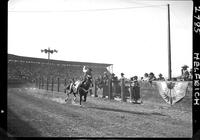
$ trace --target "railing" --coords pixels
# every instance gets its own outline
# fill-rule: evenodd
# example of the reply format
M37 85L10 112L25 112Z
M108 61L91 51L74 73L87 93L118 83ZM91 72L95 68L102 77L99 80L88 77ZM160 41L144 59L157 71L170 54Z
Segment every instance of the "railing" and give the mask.
M157 95L155 96L159 96L156 82L152 82L152 84L146 81L139 81L139 87L135 87L131 86L130 81L126 81L123 79L122 79L115 81L108 79L106 84L103 84L102 87L103 90L101 94L102 94L102 98L106 98L106 96L109 100L113 100L113 98L118 96L122 99L120 100L125 102L128 98L131 100L136 99L134 98L140 97L141 92L147 94L142 96L148 96L148 93L155 94ZM55 92L53 91L60 92L65 92L66 94L66 86L69 84L68 79L65 78L65 79L59 77L57 78L52 78L40 77L35 80L36 84L36 88L37 87L40 89L46 89L44 90ZM94 97L98 97L99 95L97 92L99 88L97 82L95 81L94 80L93 85L94 85L89 92L89 95L94 94Z
M60 79L59 77L57 78L52 78L40 77L36 79L35 82L36 87L40 89L47 89L45 90L50 91L54 92L52 91L61 92L65 92L66 87L67 83L67 79Z

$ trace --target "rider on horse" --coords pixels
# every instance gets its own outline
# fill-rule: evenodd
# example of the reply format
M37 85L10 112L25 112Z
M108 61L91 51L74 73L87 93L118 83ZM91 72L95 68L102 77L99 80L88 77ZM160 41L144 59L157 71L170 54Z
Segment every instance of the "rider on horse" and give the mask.
M84 76L83 81L80 83L83 84L86 82L87 78L88 79L92 81L92 72L91 74L92 69L90 68L88 68L84 66L83 68ZM67 87L66 89L68 89L70 94L71 93L72 93L74 89L73 90L74 86L76 90L80 85L79 82L75 81L75 80L73 77L70 81L70 83Z
M88 79L91 79L92 81L92 69L85 66L83 67L84 77L82 84L83 83Z
M71 80L69 85L68 85L66 89L70 90L69 91L67 94L68 96L65 100L66 102L69 97L69 94L73 93L74 95L74 100L73 98L74 102L76 99L76 95L79 94L80 96L80 104L81 106L82 96L84 96L84 100L82 101L86 101L88 91L91 90L90 87L91 83L93 87L92 80L92 72L91 74L92 69L90 68L86 68L84 65L83 69L84 75L83 81L80 80L74 81L74 79Z

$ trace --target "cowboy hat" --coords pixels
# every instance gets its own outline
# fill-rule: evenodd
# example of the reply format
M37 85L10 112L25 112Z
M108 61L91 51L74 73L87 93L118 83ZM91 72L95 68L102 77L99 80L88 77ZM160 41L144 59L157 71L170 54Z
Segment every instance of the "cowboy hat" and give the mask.
M150 72L149 75L154 75L154 73L152 72Z
M136 76L134 76L133 79L135 81L139 78Z
M183 65L182 68L188 68L188 66L187 65Z

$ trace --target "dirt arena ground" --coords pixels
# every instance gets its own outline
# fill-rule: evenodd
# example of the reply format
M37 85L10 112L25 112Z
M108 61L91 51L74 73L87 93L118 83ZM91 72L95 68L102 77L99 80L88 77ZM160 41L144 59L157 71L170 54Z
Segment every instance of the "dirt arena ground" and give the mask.
M162 102L156 102L152 99L144 100L142 104L134 104L105 99L88 96L87 102L84 102L82 107L72 104L71 100L72 96L67 102L63 101L66 96L64 93L50 92L33 88L8 88L8 111L7 120L8 132L11 136L18 137L149 137L192 137L192 106L187 101L187 97L180 101L186 105L179 105L171 106ZM76 103L78 104L79 100L77 99Z

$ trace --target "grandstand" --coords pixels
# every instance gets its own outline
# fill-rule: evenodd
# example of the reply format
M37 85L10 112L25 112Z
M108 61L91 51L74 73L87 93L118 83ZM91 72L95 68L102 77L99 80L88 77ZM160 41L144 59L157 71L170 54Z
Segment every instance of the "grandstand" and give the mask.
M43 76L48 77L55 78L60 77L68 79L74 78L77 79L81 78L83 74L82 70L84 65L89 67L92 68L93 72L93 77L96 77L103 74L103 72L107 71L108 73L107 67L111 66L112 64L99 63L79 62L67 61L55 60L51 60L39 58L28 57L24 57L11 54L8 54L8 81L11 80L28 80L33 81L35 78Z

